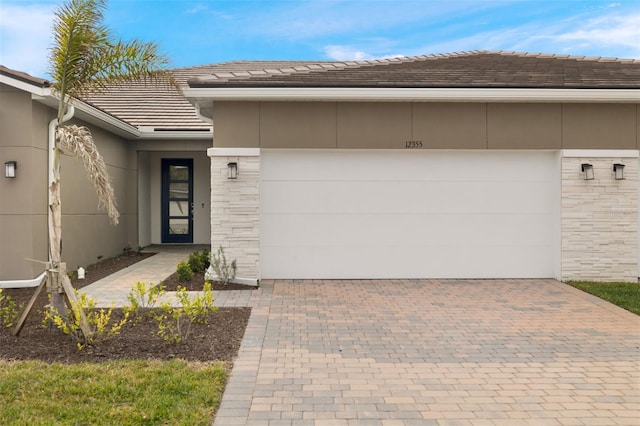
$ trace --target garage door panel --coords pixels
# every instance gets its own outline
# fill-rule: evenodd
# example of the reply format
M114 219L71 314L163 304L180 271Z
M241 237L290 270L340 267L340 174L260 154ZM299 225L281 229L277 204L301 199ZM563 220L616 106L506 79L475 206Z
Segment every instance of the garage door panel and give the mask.
M549 184L545 182L461 182L439 181L380 182L298 181L284 181L280 182L265 182L262 188L264 214L285 213L395 213L411 212L428 213L432 212L459 213L467 212L471 209L477 213L507 212L511 213L530 212L545 212Z
M311 151L265 151L262 158L261 209L261 261L263 278L468 278L553 277L554 230L554 155L548 152L500 152Z
M551 264L550 252L543 247L531 246L521 246L516 249L510 246L478 246L472 245L461 247L457 245L439 246L382 245L375 248L369 245L354 245L338 247L316 246L306 247L303 253L298 247L262 247L267 250L263 259L266 267L263 271L265 276L277 276L284 279L316 278L321 279L349 278L354 279L383 278L526 278L538 276L549 276L553 271L549 268L539 268L540 264ZM381 254L386 255L387 261L380 260ZM392 261L394 268L388 268ZM316 259L309 263L309 258ZM285 267L277 267L278 263ZM272 257L277 254L277 259Z
M400 215L378 214L352 214L348 215L328 214L310 214L306 215L263 215L263 240L270 244L277 241L278 245L307 247L312 246L349 246L358 242L363 245L379 245L383 242L392 245L447 245L453 241L461 244L469 240L470 235L486 244L514 245L513 237L516 233L525 244L541 245L549 241L551 232L544 224L546 218L529 215L493 214L489 215L475 214L456 215L442 214L404 214ZM322 226L317 225L322 221Z

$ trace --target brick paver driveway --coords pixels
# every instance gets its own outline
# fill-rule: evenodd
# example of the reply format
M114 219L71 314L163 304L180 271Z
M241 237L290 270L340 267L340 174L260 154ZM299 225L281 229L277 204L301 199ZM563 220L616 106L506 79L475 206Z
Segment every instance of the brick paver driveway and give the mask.
M353 425L540 424L563 425L609 424L640 425L640 317L553 280L391 280L387 281L268 281L256 292L236 292L220 301L227 306L253 304L252 318L217 417L215 425Z

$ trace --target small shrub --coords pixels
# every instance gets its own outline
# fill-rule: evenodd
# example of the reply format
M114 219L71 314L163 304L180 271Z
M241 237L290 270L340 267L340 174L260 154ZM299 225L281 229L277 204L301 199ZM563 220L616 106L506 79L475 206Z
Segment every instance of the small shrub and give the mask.
M209 314L217 311L217 307L215 307L210 283L205 283L202 292L194 297L189 297L188 293L184 287L177 287L176 296L182 307L173 307L167 302L161 304L159 311L155 318L158 324L158 333L168 344L175 344L187 340L193 323L206 323L208 319Z
M70 308L68 311L68 319L66 320L51 306L45 312L44 324L52 323L64 333L70 336L77 344L78 349L81 350L85 347L106 339L119 333L120 329L125 325L128 320L128 315L126 312L123 320L116 322L112 322L111 318L113 310L113 304L109 310L100 309L96 310L96 300L88 297L85 293L78 293L76 289L76 302L70 302ZM80 327L81 322L82 312L85 316L89 327L89 332L86 336Z
M191 269L195 273L199 273L203 272L208 268L209 264L209 253L207 249L202 252L196 251L189 255L188 263Z
M191 268L194 273L199 272L205 272L210 264L210 255L209 250L206 249L201 252L197 251L190 254L188 262Z
M130 304L123 309L130 314L134 314L140 309L153 308L161 297L166 294L165 286L163 284L155 285L151 281L148 285L145 281L137 281L132 287L127 297Z
M201 255L204 265L203 271L205 271L209 268L210 264L210 252L208 249L204 249Z
M216 275L218 280L225 285L226 285L236 277L237 267L236 261L235 259L228 265L224 251L221 245L218 249L217 254L213 254L211 257L211 265Z
M178 278L180 282L184 282L188 281L192 279L194 274L191 268L188 263L184 261L180 261L177 266L177 272Z
M3 290L0 288L0 327L8 328L13 327L16 323L19 317L19 313L23 310L24 306L23 304L18 304L9 296L2 294Z

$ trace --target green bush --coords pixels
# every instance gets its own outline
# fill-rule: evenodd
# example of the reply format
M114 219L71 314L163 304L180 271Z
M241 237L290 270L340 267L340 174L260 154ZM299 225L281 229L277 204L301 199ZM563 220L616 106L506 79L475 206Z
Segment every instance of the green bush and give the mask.
M0 327L10 328L14 326L18 320L19 314L24 308L23 304L18 305L10 296L6 296L2 294L3 289L0 289Z
M46 310L43 325L50 323L54 324L64 333L70 336L77 344L78 349L81 350L85 347L106 339L119 333L120 329L125 325L128 320L128 315L126 312L123 319L117 322L110 321L114 307L112 305L109 310L100 309L96 309L96 300L88 297L85 293L79 293L75 289L76 297L76 302L71 301L67 320L51 306ZM88 333L84 333L81 327L82 313L85 316L89 327Z
M204 252L196 251L189 255L188 263L191 269L194 273L198 273L205 272L209 266L210 262L209 257L209 251L207 250L202 251Z
M184 282L188 281L192 279L194 274L191 268L188 263L184 261L180 261L177 266L177 272L178 278L180 282Z
M127 297L129 305L124 307L125 313L134 314L140 309L147 308L153 308L161 297L166 294L165 286L163 284L155 285L151 281L147 286L147 283L143 281L136 281Z
M187 340L193 323L207 323L209 313L216 312L218 308L214 306L213 294L210 283L206 282L203 287L203 291L191 298L184 287L177 287L176 296L181 306L179 307L172 307L170 303L165 302L160 305L159 313L154 317L158 324L158 333L167 342L171 344L179 343Z

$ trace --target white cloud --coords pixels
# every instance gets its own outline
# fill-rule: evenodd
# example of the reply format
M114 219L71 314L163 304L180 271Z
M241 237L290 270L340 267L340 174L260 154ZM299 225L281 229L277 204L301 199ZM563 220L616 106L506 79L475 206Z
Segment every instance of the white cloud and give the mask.
M338 61L359 60L373 59L373 56L365 52L347 46L333 45L329 45L324 48L325 54L329 59Z
M192 7L186 10L186 13L189 14L196 14L200 12L204 12L208 10L208 7L200 3L197 3Z
M338 61L354 61L371 60L396 58L406 56L398 53L393 54L375 55L366 52L357 48L351 46L337 45L329 45L324 47L324 52L327 59ZM373 50L379 52L387 51L386 43L382 42L379 46L374 43L366 43L369 47L365 50Z
M49 49L51 45L51 31L53 19L53 10L51 5L41 4L8 4L4 2L0 2L0 51L0 63L10 68L25 72L37 77L46 77Z
M581 27L575 30L561 33L554 36L558 41L569 44L574 43L605 47L622 46L630 48L635 51L636 54L640 53L640 13L635 15L615 16L607 16L590 20Z
M501 50L536 53L562 53L576 55L617 57L624 58L640 58L640 14L617 12L596 17L582 15L556 21L532 22L523 25L482 32L463 37L453 38L413 49L416 53L425 52L440 53L474 49Z

